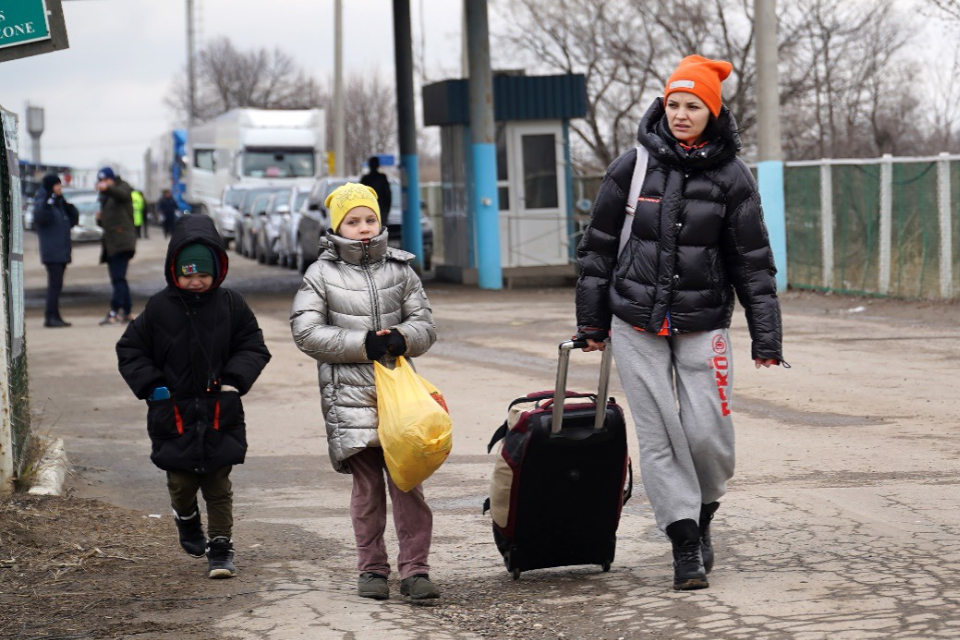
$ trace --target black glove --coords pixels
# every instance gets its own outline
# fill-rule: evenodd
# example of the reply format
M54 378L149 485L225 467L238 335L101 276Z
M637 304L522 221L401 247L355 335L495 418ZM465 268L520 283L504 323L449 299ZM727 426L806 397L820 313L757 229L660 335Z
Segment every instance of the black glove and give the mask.
M367 357L370 361L378 360L386 354L388 349L388 345L389 335L378 336L375 331L368 331L365 341L365 349Z
M390 334L386 336L388 340L387 345L387 350L390 355L397 357L404 355L407 351L407 344L402 334L395 329L392 329Z

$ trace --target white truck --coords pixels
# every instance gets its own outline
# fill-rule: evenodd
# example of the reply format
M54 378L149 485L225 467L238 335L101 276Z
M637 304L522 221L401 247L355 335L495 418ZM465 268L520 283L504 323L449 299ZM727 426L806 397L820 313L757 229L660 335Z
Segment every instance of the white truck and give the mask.
M241 183L279 186L310 185L326 171L326 130L324 109L296 110L268 110L243 108L232 110L207 123L190 128L187 138L186 200L193 206L194 213L210 214L219 204L226 186Z

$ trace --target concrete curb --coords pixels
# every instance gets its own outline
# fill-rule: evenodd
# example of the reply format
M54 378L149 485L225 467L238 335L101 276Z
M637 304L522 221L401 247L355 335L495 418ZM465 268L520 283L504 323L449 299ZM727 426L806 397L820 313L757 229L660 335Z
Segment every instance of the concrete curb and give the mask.
M34 482L27 493L33 495L61 495L69 464L66 454L63 439L47 439L48 443L45 454L39 463Z

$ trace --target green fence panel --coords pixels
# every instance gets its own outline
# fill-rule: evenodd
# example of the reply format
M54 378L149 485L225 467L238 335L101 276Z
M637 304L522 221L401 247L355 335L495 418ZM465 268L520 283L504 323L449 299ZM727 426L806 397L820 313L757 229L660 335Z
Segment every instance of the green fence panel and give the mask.
M939 298L939 244L940 240L937 195L937 179L936 162L919 163L899 163L892 166L891 288L890 294L898 297L921 298Z
M821 228L822 217L820 191L820 168L803 166L785 169L786 222L787 238L787 271L789 286L802 288L820 286L823 281L822 239Z
M880 218L880 176L881 170L879 165L833 165L832 170L833 183L832 188L834 211L834 289L843 292L855 292L874 293L878 291L878 249Z

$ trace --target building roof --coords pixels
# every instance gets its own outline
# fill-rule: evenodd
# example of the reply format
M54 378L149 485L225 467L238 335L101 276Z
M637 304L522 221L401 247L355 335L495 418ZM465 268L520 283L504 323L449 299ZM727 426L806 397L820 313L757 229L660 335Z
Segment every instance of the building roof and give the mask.
M506 121L580 118L586 114L586 92L585 79L582 73L546 76L494 75L493 82L494 114L496 121ZM423 86L424 126L441 126L461 124L470 124L468 79L452 79Z

